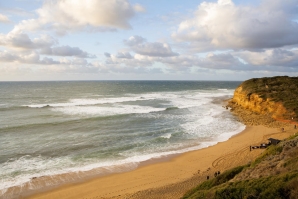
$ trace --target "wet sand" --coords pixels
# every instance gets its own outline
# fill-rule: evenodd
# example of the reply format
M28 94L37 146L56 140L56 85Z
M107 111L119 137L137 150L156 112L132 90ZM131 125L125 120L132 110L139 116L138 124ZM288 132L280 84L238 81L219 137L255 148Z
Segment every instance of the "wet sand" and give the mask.
M185 192L206 179L207 176L213 177L216 171L222 172L230 168L240 165L246 164L254 160L264 149L257 149L250 151L250 146L262 143L267 143L267 139L271 137L279 139L284 139L296 132L291 126L286 126L283 133L280 128L271 128L263 126L247 126L244 131L234 136L227 141L219 143L213 146L195 151L185 153L180 155L155 162L148 163L140 167L133 171L105 176L74 184L65 185L55 189L32 195L26 198L35 199L70 198L150 198L180 198Z

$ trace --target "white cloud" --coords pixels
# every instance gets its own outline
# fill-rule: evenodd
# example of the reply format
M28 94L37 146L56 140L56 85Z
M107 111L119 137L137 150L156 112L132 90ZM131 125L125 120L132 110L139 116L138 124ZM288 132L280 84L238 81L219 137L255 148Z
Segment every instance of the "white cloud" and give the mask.
M36 19L25 20L16 26L14 30L24 30L53 29L59 34L65 34L70 31L76 31L84 29L93 29L97 31L109 31L117 29L127 29L131 28L129 21L136 13L144 10L140 4L132 5L126 0L87 0L83 1L79 0L49 0L44 2L43 7L37 10L38 18Z
M146 11L144 7L142 5L138 4L137 4L133 6L135 11L138 12L145 12Z
M142 55L146 55L154 57L163 57L178 56L179 54L175 52L173 52L169 44L165 43L157 42L147 42L146 39L143 38L139 36L133 36L126 40L125 39L124 44L128 45L133 51L137 53Z
M230 0L220 0L215 3L204 2L199 5L197 10L193 13L193 17L180 23L177 31L172 34L172 36L176 41L185 42L190 42L197 46L197 50L202 51L209 51L213 49L251 49L274 48L289 45L298 44L298 23L292 20L297 16L297 8L298 4L297 0L269 0L265 0L259 7L237 6Z
M9 23L10 21L8 17L0 13L0 23Z

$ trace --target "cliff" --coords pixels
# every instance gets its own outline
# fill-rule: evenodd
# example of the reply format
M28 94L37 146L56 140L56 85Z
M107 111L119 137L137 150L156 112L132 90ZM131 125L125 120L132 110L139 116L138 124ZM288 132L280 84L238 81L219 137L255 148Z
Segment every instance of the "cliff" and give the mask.
M242 108L263 116L268 116L276 120L293 120L297 121L298 111L298 77L276 76L278 77L266 78L256 78L248 80L239 85L237 89L235 90L233 98L230 100L229 105L232 109L232 111L238 107Z

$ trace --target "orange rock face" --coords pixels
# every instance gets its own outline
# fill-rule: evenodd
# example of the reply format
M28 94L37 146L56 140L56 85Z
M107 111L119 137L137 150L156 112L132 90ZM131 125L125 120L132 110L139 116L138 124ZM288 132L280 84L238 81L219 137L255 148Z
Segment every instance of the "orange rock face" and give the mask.
M272 118L277 119L284 119L285 114L287 114L287 110L286 109L281 102L275 102L270 99L271 98L264 99L257 94L253 93L249 93L244 90L240 85L235 91L234 93L234 97L232 98L231 103L237 105L254 112L257 113L267 115L271 115Z

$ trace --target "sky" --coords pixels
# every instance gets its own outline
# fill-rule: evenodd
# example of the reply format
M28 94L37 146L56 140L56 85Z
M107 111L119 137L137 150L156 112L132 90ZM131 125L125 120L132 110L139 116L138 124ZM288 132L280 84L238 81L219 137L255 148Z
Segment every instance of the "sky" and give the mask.
M298 0L204 0L83 0L0 0L0 81L103 80L230 80L241 81L252 78L287 75L288 76L298 76Z

